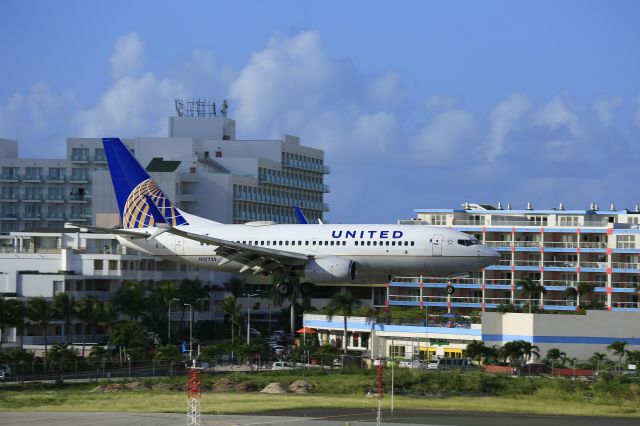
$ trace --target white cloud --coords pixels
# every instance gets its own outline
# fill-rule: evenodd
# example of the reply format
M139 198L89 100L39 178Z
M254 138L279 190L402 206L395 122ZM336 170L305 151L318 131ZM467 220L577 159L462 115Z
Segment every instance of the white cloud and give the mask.
M115 79L132 74L140 68L143 62L144 56L144 45L136 32L132 32L124 36L119 37L115 43L114 50L109 60L111 77Z
M159 78L149 72L140 78L124 77L115 82L102 97L99 103L95 107L77 112L74 118L74 123L79 137L96 137L115 136L122 137L166 135L167 117L173 113L174 101L176 94L185 93L185 89L182 84Z
M485 149L485 157L489 162L493 162L505 153L505 149L506 140L510 133L515 131L523 115L529 111L531 103L525 95L518 93L514 93L506 100L498 104L492 111L490 115L490 131L487 146Z
M0 137L19 139L21 155L40 157L50 155L53 149L59 156L65 149L60 142L68 135L64 134L68 128L69 115L76 105L74 94L67 90L56 92L47 83L39 82L30 87L26 92L16 92L9 97L5 104L0 104Z
M362 115L358 117L355 123L355 136L358 140L365 141L364 143L370 144L376 147L378 152L384 152L387 144L390 140L397 136L397 126L396 119L392 114L381 112L371 115Z
M397 73L384 73L367 77L360 75L349 61L335 59L329 56L321 42L320 35L313 30L287 37L273 37L264 49L254 52L248 64L240 70L236 79L231 83L229 93L233 115L238 121L240 133L255 137L279 137L285 132L300 135L305 143L332 151L338 149L343 152L359 149L365 154L385 151L392 141L399 138L398 110L405 107L406 92Z
M613 121L613 117L615 112L622 103L622 98L618 97L614 97L610 98L602 98L595 102L594 107L596 114L602 125L606 126L610 126Z
M570 109L565 100L557 96L544 106L532 114L532 120L534 124L545 127L551 130L555 130L563 128L567 129L573 137L579 137L581 133L581 127L580 122L576 114Z
M428 112L437 112L445 110L448 110L460 107L461 103L461 100L457 98L439 95L434 95L436 96L431 96L426 99L425 105Z
M471 151L475 151L474 142L476 138L478 127L474 118L469 112L461 109L450 109L436 114L419 132L411 141L413 151L423 154L421 158L432 164L446 165L445 163L468 155Z

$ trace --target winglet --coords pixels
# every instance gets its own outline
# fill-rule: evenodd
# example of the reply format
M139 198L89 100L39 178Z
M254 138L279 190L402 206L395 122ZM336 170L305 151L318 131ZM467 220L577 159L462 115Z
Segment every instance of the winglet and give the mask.
M298 206L294 206L294 207L299 224L308 224L308 221L304 215L302 211Z

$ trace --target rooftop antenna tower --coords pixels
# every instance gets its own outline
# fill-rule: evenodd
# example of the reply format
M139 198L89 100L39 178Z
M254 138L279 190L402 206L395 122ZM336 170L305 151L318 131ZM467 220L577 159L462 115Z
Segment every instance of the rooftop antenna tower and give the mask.
M216 102L210 102L203 98L196 98L194 99L176 99L175 104L176 112L179 117L217 117ZM225 113L226 115L226 108Z

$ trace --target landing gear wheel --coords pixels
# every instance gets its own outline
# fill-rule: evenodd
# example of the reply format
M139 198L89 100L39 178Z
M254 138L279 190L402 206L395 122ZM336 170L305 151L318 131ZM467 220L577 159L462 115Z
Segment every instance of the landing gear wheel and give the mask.
M313 283L309 282L303 282L300 286L300 290L303 296L309 296L313 291L315 286Z
M277 284L276 285L276 289L277 293L281 296L286 296L291 292L292 288L291 284L287 282L281 282Z

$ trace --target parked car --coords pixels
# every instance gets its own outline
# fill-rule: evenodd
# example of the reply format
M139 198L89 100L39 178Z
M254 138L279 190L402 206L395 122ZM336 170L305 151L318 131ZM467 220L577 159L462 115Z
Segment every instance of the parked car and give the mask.
M0 365L0 380L4 380L11 377L12 373L12 371L10 367L8 365L4 364L2 365Z
M449 370L456 369L469 370L473 370L480 369L478 365L472 363L470 359L464 358L438 358L437 360L430 362L427 366L427 370Z
M427 363L423 361L419 360L401 360L398 365L400 368L419 369L424 369L427 367Z
M278 362L274 362L272 366L272 370L277 370L275 371L282 370L292 370L294 369L294 365L292 363L288 362L280 361L276 361Z
M250 328L249 331L250 335L254 337L259 337L261 336L261 332L254 328Z

